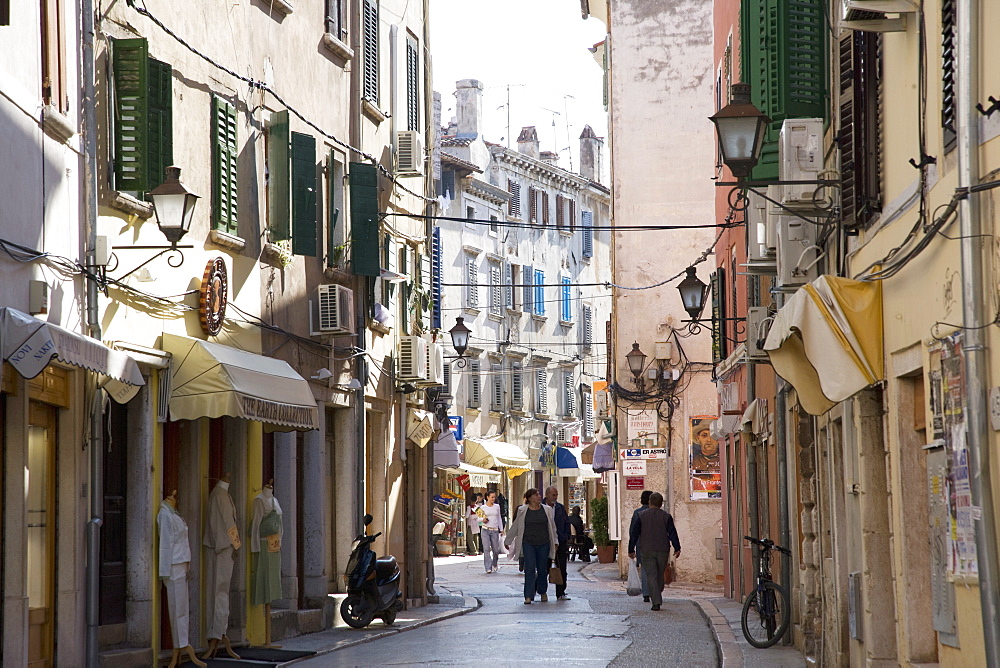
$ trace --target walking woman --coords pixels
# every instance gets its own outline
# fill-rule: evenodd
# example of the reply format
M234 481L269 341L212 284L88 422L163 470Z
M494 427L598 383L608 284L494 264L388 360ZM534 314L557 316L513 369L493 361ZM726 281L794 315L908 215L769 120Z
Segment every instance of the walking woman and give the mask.
M548 600L547 594L549 561L555 558L558 541L554 520L554 512L552 507L541 504L541 497L537 489L533 488L524 493L525 504L517 509L514 521L505 539L505 546L514 545L514 555L524 558L524 604L531 604L536 593L540 595L542 603Z

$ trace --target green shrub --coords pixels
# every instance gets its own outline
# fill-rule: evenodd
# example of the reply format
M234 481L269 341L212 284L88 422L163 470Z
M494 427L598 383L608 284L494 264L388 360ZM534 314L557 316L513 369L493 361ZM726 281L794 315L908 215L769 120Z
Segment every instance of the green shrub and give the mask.
M606 496L590 500L590 505L591 515L590 520L592 531L592 537L595 545L599 547L603 547L611 545L608 530L608 500Z

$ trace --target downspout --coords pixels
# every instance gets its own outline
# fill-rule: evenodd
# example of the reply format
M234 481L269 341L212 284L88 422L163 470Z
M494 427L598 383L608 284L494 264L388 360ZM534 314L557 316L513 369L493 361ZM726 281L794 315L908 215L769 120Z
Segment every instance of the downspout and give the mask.
M997 590L997 539L991 479L990 442L986 403L988 363L984 345L984 269L980 236L982 228L978 195L972 192L960 203L961 254L963 297L963 351L966 362L966 400L969 414L966 426L972 506L982 511L975 531L986 665L1000 666L1000 626L997 621L1000 610L1000 594ZM978 184L980 135L975 105L978 92L980 32L979 3L975 0L961 0L957 5L957 80L958 180L960 189Z
M779 517L779 541L781 546L791 551L789 486L788 473L788 446L786 413L787 405L787 386L785 381L776 375L775 414L775 439L777 462ZM781 553L781 586L789 596L789 617L794 615L794 606L791 585L791 556ZM784 295L779 293L776 297L776 304L779 309L785 304ZM791 644L791 634L787 634L782 644Z
M423 81L424 89L423 99L425 127L425 146L429 154L424 156L424 196L433 201L437 193L434 181L434 162L433 155L438 129L433 108L433 96L432 63L430 51L430 0L424 0L422 16ZM428 602L436 602L437 596L434 586L435 576L433 560L433 549L430 545L430 535L429 526L431 499L434 489L434 454L432 449L424 455L427 463L426 478L426 494L423 509L426 516L425 521L419 524L418 544L427 546L424 551L425 573L425 586ZM425 252L431 254L434 222L429 217L425 222ZM425 202L424 213L428 216L438 215L436 202Z
M86 525L85 613L86 621L85 660L87 668L98 668L99 587L100 535L103 518L103 448L101 391L96 388L91 409L89 430L90 470L89 488L91 516ZM87 241L85 263L90 274L96 274L97 212L97 142L95 68L95 21L93 0L81 0L82 34L81 72L83 83L84 197L83 205L87 231ZM100 342L102 336L99 317L97 284L89 275L86 280L86 318L90 336Z

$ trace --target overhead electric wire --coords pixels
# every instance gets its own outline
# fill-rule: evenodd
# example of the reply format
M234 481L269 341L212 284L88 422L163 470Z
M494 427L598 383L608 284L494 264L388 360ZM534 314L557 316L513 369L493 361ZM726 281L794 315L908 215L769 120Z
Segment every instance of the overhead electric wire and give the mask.
M564 226L560 227L548 224L514 221L505 221L445 216L418 215L405 213L387 212L382 216L399 216L430 220L439 220L477 225L523 229L552 230L569 233L586 230L603 231L652 231L698 229L711 229L737 227L743 223L736 223L681 225L651 225L647 226L635 225L582 225Z

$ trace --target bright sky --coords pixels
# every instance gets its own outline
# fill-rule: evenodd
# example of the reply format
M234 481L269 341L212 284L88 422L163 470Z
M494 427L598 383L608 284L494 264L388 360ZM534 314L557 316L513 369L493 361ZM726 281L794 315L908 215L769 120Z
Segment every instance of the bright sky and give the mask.
M434 89L442 95L442 125L455 115L455 82L465 78L477 79L484 84L484 136L487 141L508 145L507 114L508 84L510 98L509 145L516 149L516 139L522 126L534 125L537 129L541 150L560 151L559 167L570 169L570 154L573 171L579 171L579 135L588 123L599 137L607 136L607 117L602 100L603 73L588 48L605 39L606 26L596 19L581 20L580 0L430 0L431 45Z

